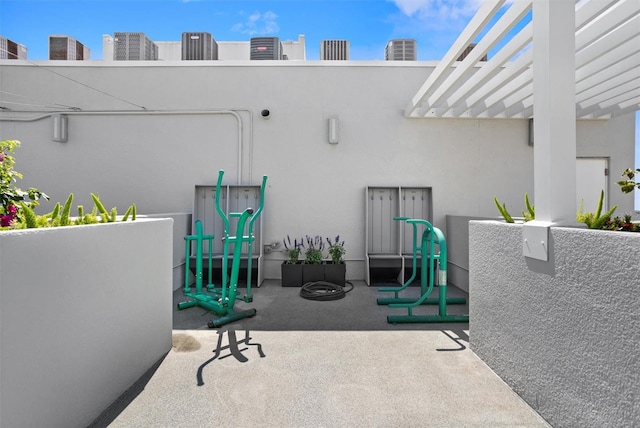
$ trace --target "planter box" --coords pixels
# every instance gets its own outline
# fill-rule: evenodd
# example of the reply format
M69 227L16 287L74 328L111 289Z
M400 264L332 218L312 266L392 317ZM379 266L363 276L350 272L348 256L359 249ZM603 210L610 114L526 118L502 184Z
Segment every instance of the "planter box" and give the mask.
M483 361L537 411L555 426L631 426L638 413L631 410L638 400L629 392L638 390L640 372L638 323L640 263L640 234L636 233L554 227L549 230L549 262L534 260L522 256L524 225L485 221L471 221L469 225L469 280L471 301L470 312L472 331L470 347Z
M344 287L346 280L346 264L343 263L341 264L328 263L322 266L325 268L324 281L339 285Z
M325 264L303 264L302 275L302 285L307 283L312 282L324 281Z
M281 283L283 287L300 287L309 282L313 282L324 281L343 286L345 285L346 269L346 265L329 263L323 264L303 264L305 263L291 264L283 263L281 266L282 279Z
M2 339L0 385L0 426L15 427L87 426L172 348L172 219L139 219L135 221L79 226L8 231L0 232L0 332ZM37 316L25 314L36 307Z
M282 279L281 282L282 287L301 287L303 279L302 278L302 273L303 263L292 264L284 263L281 266Z

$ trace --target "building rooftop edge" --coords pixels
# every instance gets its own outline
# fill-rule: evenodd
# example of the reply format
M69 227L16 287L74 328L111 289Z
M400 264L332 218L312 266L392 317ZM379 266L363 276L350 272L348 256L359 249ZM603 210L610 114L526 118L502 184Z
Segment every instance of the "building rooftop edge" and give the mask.
M161 60L149 60L121 61L94 59L81 61L61 60L48 60L0 59L0 65L45 66L56 66L79 67L93 66L112 67L138 67L142 66L153 67L164 67L168 66L183 67L206 66L240 66L244 67L257 66L286 66L339 67L353 66L366 67L378 66L395 67L426 67L435 66L440 62L436 60L426 61L398 61L376 60L173 60L169 61Z

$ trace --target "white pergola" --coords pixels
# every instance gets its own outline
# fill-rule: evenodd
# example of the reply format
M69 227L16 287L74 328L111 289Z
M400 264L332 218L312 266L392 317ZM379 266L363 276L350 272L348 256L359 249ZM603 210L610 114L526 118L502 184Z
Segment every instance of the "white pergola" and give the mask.
M523 255L538 260L549 260L548 232L551 226L575 225L576 174L576 119L606 119L640 110L640 0L516 0L507 7L504 0L486 0L445 56L412 98L405 110L406 118L471 118L475 119L534 118L534 198L536 206L536 220L525 224L523 228ZM469 54L461 61L456 61L463 52L484 31L483 35ZM487 62L480 60L494 48L498 49Z
M533 118L533 103L534 23L530 13L533 7L534 0L517 0L505 7L505 0L486 0L466 28L411 100L405 111L407 118ZM640 109L640 0L583 0L575 2L575 82L577 119L606 119ZM468 56L462 61L456 60L484 29L485 33ZM486 61L480 60L504 40L508 40ZM503 8L507 8L499 19L494 19ZM572 0L555 0L566 4ZM555 40L556 34L549 34Z

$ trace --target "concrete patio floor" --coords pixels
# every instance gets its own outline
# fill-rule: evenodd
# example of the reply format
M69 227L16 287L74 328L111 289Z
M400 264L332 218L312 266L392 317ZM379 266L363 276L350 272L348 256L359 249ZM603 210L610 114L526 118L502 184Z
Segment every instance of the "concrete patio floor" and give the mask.
M301 299L298 288L281 288L278 281L265 281L261 287L253 289L254 303L237 303L238 307L256 307L257 316L211 330L205 325L212 317L199 307L174 312L173 349L94 423L92 427L391 427L546 427L550 426L478 358L468 347L469 324L387 324L386 317L392 310L376 304L376 297L389 295L358 281L344 299L320 302ZM451 313L468 311L467 305L449 306ZM419 312L434 313L438 307L425 305ZM450 287L450 296L466 296L461 290ZM184 300L179 289L173 294L176 302ZM410 287L408 293L418 293L419 287Z

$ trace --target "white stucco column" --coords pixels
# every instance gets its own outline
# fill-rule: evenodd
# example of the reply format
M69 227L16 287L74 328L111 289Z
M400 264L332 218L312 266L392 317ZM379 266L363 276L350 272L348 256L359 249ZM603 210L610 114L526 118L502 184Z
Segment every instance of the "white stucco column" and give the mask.
M575 2L571 0L533 0L533 49L534 131L535 138L534 153L534 200L537 220L526 224L523 233L523 255L542 260L548 260L548 228L552 225L566 225L575 224L576 176L575 52Z
M534 153L534 183L536 219L561 224L575 224L576 176L575 48L575 2L571 0L533 0L533 41L534 129L535 138Z

